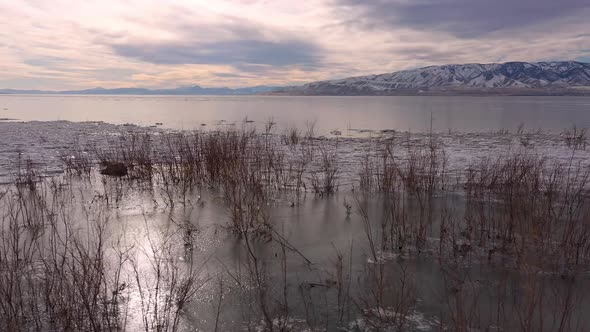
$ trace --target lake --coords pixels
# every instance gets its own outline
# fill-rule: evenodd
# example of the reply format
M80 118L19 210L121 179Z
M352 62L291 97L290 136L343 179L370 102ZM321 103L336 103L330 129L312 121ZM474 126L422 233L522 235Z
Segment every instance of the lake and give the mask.
M418 131L429 130L431 121L434 131L456 130L466 132L495 131L501 129L516 129L522 122L527 128L560 131L575 124L579 127L590 127L590 98L580 97L432 97L406 96L378 97L347 96L343 97L229 96L83 96L61 95L2 95L0 99L0 118L12 118L25 121L37 120L42 121L62 120L77 121L103 121L116 124L131 123L147 126L160 122L167 128L184 129L197 129L203 124L211 125L219 122L238 123L246 119L262 124L270 119L280 125L304 128L307 122L315 122L318 133L324 134L334 130L361 129L384 130L388 129Z

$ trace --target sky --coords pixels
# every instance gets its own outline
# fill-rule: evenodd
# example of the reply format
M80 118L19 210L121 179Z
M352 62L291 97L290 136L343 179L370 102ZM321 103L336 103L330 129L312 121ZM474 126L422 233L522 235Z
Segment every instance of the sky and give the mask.
M488 63L493 62L571 60L590 62L590 0L269 0L83 0L0 0L0 88L60 90L100 87L127 87L166 88L197 85L208 87L240 87L260 85L294 85L313 81L383 73L425 66L455 63Z

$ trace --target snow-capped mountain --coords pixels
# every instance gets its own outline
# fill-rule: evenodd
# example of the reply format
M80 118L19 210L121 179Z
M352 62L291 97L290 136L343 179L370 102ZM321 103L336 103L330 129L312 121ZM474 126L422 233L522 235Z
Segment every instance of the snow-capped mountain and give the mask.
M296 87L290 87L283 90L284 93L293 94L320 95L369 95L376 94L419 93L468 92L483 92L492 93L500 91L506 93L513 91L520 93L527 90L539 92L581 91L580 95L586 93L590 87L590 64L570 61L568 62L539 62L535 63L519 62L496 63L490 64L470 64L433 66L384 74L346 78L345 79L315 82Z

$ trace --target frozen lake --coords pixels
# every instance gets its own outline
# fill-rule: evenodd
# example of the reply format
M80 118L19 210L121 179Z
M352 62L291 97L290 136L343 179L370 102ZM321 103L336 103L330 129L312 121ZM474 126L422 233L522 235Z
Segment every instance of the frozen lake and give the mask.
M590 325L584 314L589 307L590 247L590 153L585 136L571 127L585 128L590 125L590 99L562 97L491 97L179 97L127 96L1 96L0 101L0 236L0 290L32 303L8 318L27 327L34 318L39 330L61 330L85 304L89 313L75 318L80 330L90 330L88 317L99 319L105 330L141 330L144 326L183 331L468 331L554 330L587 331ZM130 173L120 178L99 173L108 162L126 164ZM263 131L270 118L276 125L268 134ZM295 139L288 135L293 127L299 128ZM328 191L330 173L336 187Z

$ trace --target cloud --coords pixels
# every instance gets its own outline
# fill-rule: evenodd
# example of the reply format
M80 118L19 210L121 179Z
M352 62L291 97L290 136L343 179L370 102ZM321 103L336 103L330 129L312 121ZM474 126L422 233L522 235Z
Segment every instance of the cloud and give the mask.
M66 62L66 59L59 57L50 57L45 56L47 57L30 58L24 59L22 63L38 67L57 66L62 64Z
M215 75L213 76L224 78L241 78L248 77L252 78L252 76L244 74L235 73L221 72L217 72L212 74Z
M135 42L112 45L114 52L121 56L128 57L156 64L166 64L170 65L181 64L247 64L281 66L302 65L300 66L317 65L321 58L321 52L315 45L304 41L292 40L267 41L263 40L235 40L201 43L190 40L179 42Z
M323 50L319 45L296 31L291 31L285 26L256 21L245 17L236 16L226 12L211 17L195 10L196 9L177 6L171 6L155 16L145 17L126 16L125 20L129 23L140 27L143 31L152 30L151 34L139 33L123 33L110 32L103 34L99 31L93 31L99 35L98 42L110 47L116 55L159 65L197 64L202 65L265 65L281 67L288 66L311 67L317 66L322 62Z
M378 27L390 29L402 27L407 27L415 29L447 32L461 38L476 38L501 30L513 30L549 22L574 15L581 20L586 20L590 11L590 2L586 0L336 0L339 5L360 10L362 14L356 17L357 23L363 24L367 27Z
M67 0L16 0L0 2L0 12L4 13L0 32L0 88L16 86L40 89L64 90L100 86L114 87L137 86L155 88L192 85L241 87L260 84L287 85L327 79L390 72L411 68L452 63L508 61L580 60L588 62L590 45L587 18L590 14L588 0L310 0L295 2L288 0L167 0L165 7L160 0L88 0L80 3Z

